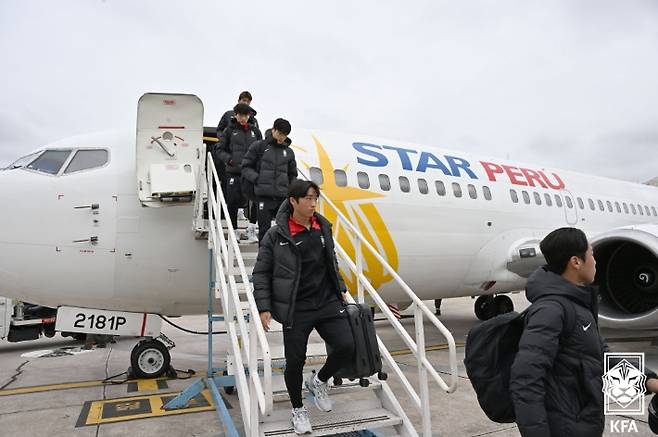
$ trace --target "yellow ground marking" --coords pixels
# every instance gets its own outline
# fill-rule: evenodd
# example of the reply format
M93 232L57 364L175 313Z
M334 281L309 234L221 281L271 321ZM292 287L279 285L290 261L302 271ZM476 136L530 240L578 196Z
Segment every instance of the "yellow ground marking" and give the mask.
M159 390L156 379L141 379L137 381L138 392L139 391L157 391Z
M162 409L164 403L162 398L170 396L172 397L178 395L178 393L169 393L157 395L142 396L92 401L86 419L79 425L83 426L104 424L132 420L182 414L206 411L210 411L215 409L212 397L208 390L204 390L201 394L208 404L201 406L194 406L195 400L190 401L190 407L186 408L171 410L166 410ZM103 416L105 406L112 405L114 409L120 415L108 417ZM146 407L150 408L150 412L136 412L144 409ZM136 414L128 414L133 410Z
M212 137L208 137L204 136L203 139L203 141L213 142L217 142L219 141L218 138Z

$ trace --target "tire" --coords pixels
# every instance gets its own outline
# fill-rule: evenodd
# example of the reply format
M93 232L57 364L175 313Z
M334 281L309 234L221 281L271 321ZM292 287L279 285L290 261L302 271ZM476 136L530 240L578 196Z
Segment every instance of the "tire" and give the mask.
M343 381L341 377L337 377L335 375L333 378L333 385L335 386L339 386L343 384Z
M166 346L161 342L157 340L143 340L134 347L131 353L131 364L133 373L137 378L150 379L159 377L166 373L170 366L170 354Z
M514 306L513 302L509 296L505 295L497 295L493 300L493 306L497 315L508 313L514 311Z
M381 371L377 373L379 374L377 375L379 380L383 381L387 380L388 376L387 372Z
M483 321L492 318L495 314L495 308L492 304L494 299L493 296L488 295L484 295L477 298L474 307L475 314L478 319Z
M364 387L368 387L370 385L370 381L366 378L360 378L359 381L360 386L366 388Z

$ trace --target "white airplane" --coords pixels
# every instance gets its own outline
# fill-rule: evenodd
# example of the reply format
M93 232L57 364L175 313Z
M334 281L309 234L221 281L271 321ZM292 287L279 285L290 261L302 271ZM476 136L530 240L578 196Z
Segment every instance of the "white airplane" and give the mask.
M601 293L600 320L607 326L631 329L658 328L658 191L655 187L391 140L292 127L293 146L300 171L320 184L322 190L359 228L422 300L477 295L476 314L483 319L512 309L511 300L503 294L522 289L527 277L543 260L537 243L556 227L577 226L590 235L597 259L597 279ZM166 185L158 171L166 171L167 160L187 150L197 162L204 157L201 128L202 110L185 122L144 112L138 114L137 142L135 131L98 133L54 142L18 160L0 173L0 199L6 207L0 217L0 295L59 309L58 329L75 332L96 332L157 337L161 324L156 314L171 316L202 314L207 312L208 262L207 242L194 238L192 202L163 203L167 195L150 195L141 183ZM388 303L404 303L404 295L385 272L365 257L367 276ZM195 98L146 94L155 98L151 103L180 107L195 104ZM354 249L346 234L337 227L335 237L349 251ZM163 164L159 170L141 164L155 155ZM185 180L189 167L173 173Z

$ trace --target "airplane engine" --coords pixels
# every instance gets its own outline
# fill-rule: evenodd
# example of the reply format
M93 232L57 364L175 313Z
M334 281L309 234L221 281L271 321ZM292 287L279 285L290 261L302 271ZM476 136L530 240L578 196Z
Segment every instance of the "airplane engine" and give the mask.
M601 298L599 312L601 326L612 327L621 327L627 329L658 329L658 225L641 225L616 229L600 235L591 241L597 263L596 284L598 284Z

